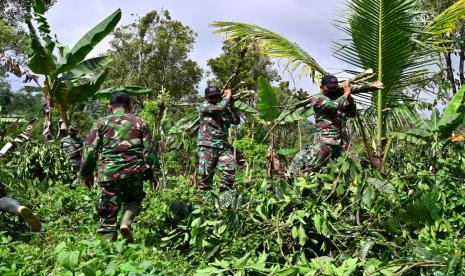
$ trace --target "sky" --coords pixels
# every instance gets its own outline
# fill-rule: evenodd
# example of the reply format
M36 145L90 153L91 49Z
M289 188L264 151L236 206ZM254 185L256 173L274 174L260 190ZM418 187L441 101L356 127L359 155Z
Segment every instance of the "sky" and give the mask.
M46 14L52 31L61 42L72 47L85 33L119 7L122 11L122 18L119 25L129 24L135 20L135 15L141 16L152 10L168 9L172 17L191 27L198 35L191 58L196 61L202 68L207 69L206 63L209 58L215 57L222 53L221 49L223 37L215 34L209 24L215 21L233 21L253 23L272 30L285 36L298 44L304 49L310 53L323 68L330 72L336 73L347 67L344 63L333 57L331 40L341 39L345 36L332 25L336 12L344 7L344 0L73 0L59 0ZM109 37L96 47L90 56L105 52L108 48ZM294 85L298 88L310 89L311 81L304 79ZM199 91L206 84L204 79L200 84ZM13 88L21 83L17 79L13 84ZM291 79L286 75L285 79Z

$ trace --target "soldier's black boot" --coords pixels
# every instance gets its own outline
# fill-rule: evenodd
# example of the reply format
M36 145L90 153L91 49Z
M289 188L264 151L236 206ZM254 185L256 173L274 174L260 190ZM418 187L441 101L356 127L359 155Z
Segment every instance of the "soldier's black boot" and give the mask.
M140 211L141 207L139 202L133 201L129 202L126 202L124 208L124 212L123 217L121 222L120 231L124 239L126 239L128 243L133 243L134 241L133 235L130 227L135 217Z
M14 199L7 197L1 197L0 200L0 210L3 211L16 215L19 215L25 221L27 225L31 230L35 232L39 232L41 228L41 223L38 217L28 208L24 206L19 205L19 203Z

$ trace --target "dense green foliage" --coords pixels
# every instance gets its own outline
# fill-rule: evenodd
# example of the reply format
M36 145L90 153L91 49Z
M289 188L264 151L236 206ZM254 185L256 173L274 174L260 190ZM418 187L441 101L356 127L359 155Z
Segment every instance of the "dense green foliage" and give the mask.
M30 235L22 223L12 216L1 213L0 269L3 275L40 275L79 272L89 275L139 273L188 274L211 275L235 273L267 274L272 273L320 275L347 275L364 271L370 275L398 273L423 274L458 275L462 270L465 245L460 238L465 225L465 204L462 186L464 160L462 156L442 157L433 161L420 151L415 152L407 145L392 151L393 158L387 165L392 173L387 178L372 170L363 168L367 162L354 153L337 160L327 173L295 181L295 188L280 180L264 179L264 151L258 150L257 145L245 146L244 142L236 145L244 151L247 160L256 162L250 172L238 174L238 193L218 198L216 192L206 193L194 190L190 179L182 176L165 178L162 191L152 192L146 183L147 196L144 202L144 210L135 223L137 244L127 245L122 241L110 243L96 239L95 229L98 223L93 211L97 189L85 190L82 186L72 191L60 181L59 158L51 163L33 154L25 158L25 152L48 156L58 150L53 146L28 145L2 162L2 178L7 179L13 194L38 212L44 223L43 233ZM33 169L37 164L45 172L51 171L48 179Z
M348 152L332 162L324 172L291 180L282 174L296 152L312 140L313 123L307 119L314 111L297 106L304 91L289 87L289 82L272 83L281 79L269 58L282 58L288 61L288 70L315 79L326 72L307 52L281 35L253 24L218 22L213 25L229 35L219 56L208 61L212 83L235 88L236 105L243 113L240 125L230 131L230 142L234 145L238 163L236 191L203 192L196 189L197 156L195 134L195 104L202 100L196 90L204 71L189 57L197 36L190 27L172 18L168 11L151 11L130 24L115 29L107 56L85 59L92 49L114 29L122 13L118 10L98 24L70 50L52 36L44 12L53 1L14 0L7 8L22 12L0 21L0 53L7 51L22 60L27 40L22 31L10 24L24 19L24 9L32 3L36 26L29 22L32 50L28 64L31 70L46 77L41 95L12 92L8 84L0 82L1 147L26 127L23 121L39 114L42 95L52 110L44 121L61 116L78 124L83 137L94 120L108 114L108 96L118 90L130 91L134 98L133 111L145 119L152 128L160 158L163 177L161 190L153 191L147 182L143 210L134 223L135 243L101 241L95 233L99 221L94 209L99 188L68 187L73 178L68 160L61 152L57 141L46 142L39 127L34 130L33 139L0 159L0 180L6 183L10 194L38 214L44 224L41 233L30 233L21 219L0 211L0 275L384 275L465 275L465 191L464 104L463 67L451 81L447 59L455 52L462 60L463 23L458 20L463 17L465 0L451 1L348 0L351 11L340 25L350 37L339 57L362 70L372 66L388 87L376 97L361 95L358 101L383 111L377 122L371 108L362 110L346 129ZM448 91L437 95L437 100L446 100L449 91L453 95L445 108L418 100L419 94L430 81ZM446 59L446 65L432 75L418 73L433 69L424 65ZM381 137L374 139L377 124L382 126ZM430 114L420 114L425 105L434 111ZM23 120L12 123L9 119L19 114ZM453 50L435 53L446 46ZM112 87L96 92L101 85Z

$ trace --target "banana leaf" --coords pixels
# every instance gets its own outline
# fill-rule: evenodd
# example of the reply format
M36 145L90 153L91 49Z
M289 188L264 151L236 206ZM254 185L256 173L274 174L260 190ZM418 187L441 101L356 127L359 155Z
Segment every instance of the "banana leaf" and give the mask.
M68 71L83 60L94 48L97 44L101 41L110 33L111 33L118 23L121 18L121 11L122 10L118 9L93 28L82 37L71 50L63 62L57 69L55 73L57 74L63 72Z
M279 116L279 108L277 107L279 104L276 93L269 82L263 77L258 77L258 93L259 101L257 105L257 108L261 115L261 118L267 121L272 121Z
M109 99L110 98L112 94L119 92L123 92L129 95L130 96L139 96L147 94L152 92L152 89L144 87L136 86L131 86L127 85L129 86L123 86L113 87L107 88L100 90L94 94L92 98L95 99L101 99L105 98Z
M82 77L82 76L93 72L102 70L111 62L111 58L108 56L100 56L102 57L97 57L88 59L78 64L73 68L69 71L63 74L63 78L66 79L72 79Z

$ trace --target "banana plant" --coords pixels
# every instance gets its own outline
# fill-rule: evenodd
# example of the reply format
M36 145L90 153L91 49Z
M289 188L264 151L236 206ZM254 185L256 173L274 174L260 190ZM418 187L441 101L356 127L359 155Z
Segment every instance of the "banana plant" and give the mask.
M453 133L458 127L462 125L465 119L465 107L463 103L465 96L465 86L463 86L448 104L441 115L436 108L433 112L430 119L428 120L418 117L415 124L416 127L409 130L404 133L392 132L387 135L392 139L403 140L418 146L427 146L431 148L433 157L447 145Z
M32 5L31 16L37 24L38 32L30 20L27 20L31 41L31 50L29 54L28 66L32 72L44 76L44 83L41 91L47 103L45 110L46 119L44 125L44 136L50 139L52 135L51 130L51 109L55 108L60 112L60 117L66 128L72 119L73 107L77 104L88 100L97 92L107 76L106 66L112 60L107 56L103 56L86 59L87 56L99 42L103 40L115 27L121 18L121 10L118 9L85 34L72 48L61 44L51 36L50 27L45 16L45 4L43 0L35 0Z

